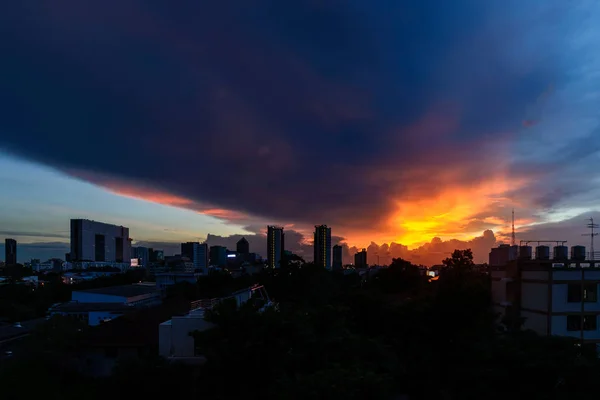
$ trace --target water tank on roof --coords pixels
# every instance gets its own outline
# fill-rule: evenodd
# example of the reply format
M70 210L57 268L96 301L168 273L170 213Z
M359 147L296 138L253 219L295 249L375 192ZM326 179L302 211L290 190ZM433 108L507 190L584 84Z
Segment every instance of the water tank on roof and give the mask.
M568 258L568 250L567 246L561 246L555 246L553 250L554 252L554 260L567 260Z
M532 247L530 246L520 246L519 249L519 259L521 259L530 260L532 257Z
M550 256L550 250L549 246L548 246L541 245L536 247L536 259L539 260L549 260Z
M585 246L582 246L578 245L576 246L572 246L571 249L571 259L577 261L584 261L586 257L586 250Z

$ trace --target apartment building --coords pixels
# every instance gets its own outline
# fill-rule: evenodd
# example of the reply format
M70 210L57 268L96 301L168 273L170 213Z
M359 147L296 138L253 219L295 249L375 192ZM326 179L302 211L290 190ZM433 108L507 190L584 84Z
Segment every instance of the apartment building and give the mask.
M521 318L523 322L522 329L530 329L542 335L553 335L573 337L579 339L584 343L593 343L600 344L600 303L598 293L600 281L600 260L590 260L584 246L573 246L569 258L568 249L565 245L555 246L551 257L549 246L536 246L535 257L530 246L520 246L518 257L502 266L489 267L492 280L492 295L495 308L501 317Z

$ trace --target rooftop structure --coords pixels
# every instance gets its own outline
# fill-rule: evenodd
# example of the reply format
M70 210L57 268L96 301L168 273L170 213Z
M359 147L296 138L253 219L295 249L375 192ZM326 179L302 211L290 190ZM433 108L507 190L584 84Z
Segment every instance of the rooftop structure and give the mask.
M77 291L77 292L86 293L106 295L115 296L128 297L132 297L152 293L156 291L156 287L144 285L124 285L120 286L116 286L97 288Z
M154 305L160 303L160 294L156 286L140 285L124 285L122 286L116 286L76 291L72 291L72 300L84 303L119 303L131 305Z
M68 303L63 303L51 308L48 312L48 316L60 315L74 317L81 320L85 320L90 326L96 326L103 322L109 321L124 314L126 312L132 310L132 307L122 303L90 303L70 302Z

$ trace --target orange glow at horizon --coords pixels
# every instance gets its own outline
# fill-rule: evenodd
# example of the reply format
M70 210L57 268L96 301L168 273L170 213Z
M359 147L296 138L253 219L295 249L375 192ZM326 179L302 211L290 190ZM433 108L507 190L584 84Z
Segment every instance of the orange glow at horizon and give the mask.
M515 202L508 197L510 191L518 189L528 182L524 179L510 179L504 174L491 176L486 181L460 185L449 183L444 187L428 192L420 189L413 191L409 187L401 200L395 202L395 207L388 220L387 226L379 232L365 231L335 232L347 238L344 243L359 248L367 248L372 241L379 244L394 242L406 246L411 250L431 241L435 236L445 240L455 239L465 241L481 236L485 229L484 224L491 225L499 240L503 240L510 228L510 210ZM250 218L245 213L214 207L204 207L199 203L187 198L151 189L112 182L103 186L108 190L120 196L186 209L205 215L235 223ZM304 235L306 245L311 243L312 231L289 223L286 228L296 230ZM446 171L443 181L448 182L456 181L456 171ZM526 225L532 221L524 219L515 221L517 227ZM504 208L501 215L497 215L499 208Z
M511 205L512 201L506 196L508 192L526 184L524 180L510 180L503 175L475 185L451 186L444 188L439 192L429 197L423 196L417 199L408 198L397 202L397 210L391 217L389 221L389 229L402 232L393 240L407 246L411 249L431 241L435 236L445 240L451 239L468 240L481 235L484 229L469 228L468 223L473 222L482 222L500 226L504 226L507 221L497 216L490 216L477 219L476 217L490 210L491 206L499 204Z

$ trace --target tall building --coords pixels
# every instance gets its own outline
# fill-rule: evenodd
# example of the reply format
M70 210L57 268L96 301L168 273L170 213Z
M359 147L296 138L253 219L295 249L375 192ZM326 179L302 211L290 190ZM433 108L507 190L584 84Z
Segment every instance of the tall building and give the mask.
M150 253L151 249L146 247L139 246L137 247L131 247L131 258L134 259L138 259L138 265L142 267L147 267L150 261Z
M209 250L210 265L219 266L225 266L227 263L227 248L223 246L211 246Z
M284 236L283 227L272 226L268 226L267 237L267 252L268 266L272 268L279 268L281 265L281 259L283 255L284 251Z
M181 243L181 256L189 258L193 264L194 268L201 268L208 267L209 259L209 251L208 246L205 242L201 244L197 242L189 242L185 243Z
M236 252L239 254L243 255L245 254L249 254L249 242L243 237L237 242L236 247Z
M354 264L356 268L366 268L368 267L367 258L367 253L366 249L362 249L361 251L356 253L354 257Z
M315 265L320 266L326 269L331 269L331 228L327 227L327 225L321 225L315 226L314 239L314 261Z
M84 261L109 262L130 263L131 257L131 242L129 238L129 229L125 227L83 219L71 219L71 261Z
M8 238L6 239L5 240L5 265L16 265L17 263L17 244L16 240Z
M343 263L343 258L342 253L343 255L343 249L341 245L334 245L333 248L333 261L332 265L334 270L338 270L342 269Z
M148 248L149 256L149 261L154 263L164 261L165 259L163 250L157 250L153 248Z

